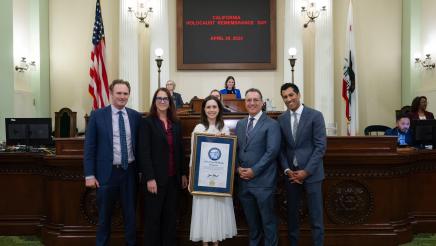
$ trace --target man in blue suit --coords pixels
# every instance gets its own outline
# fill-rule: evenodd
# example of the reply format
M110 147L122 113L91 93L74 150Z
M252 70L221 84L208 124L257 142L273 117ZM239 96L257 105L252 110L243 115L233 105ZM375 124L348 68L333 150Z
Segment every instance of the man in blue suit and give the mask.
M249 245L254 246L261 245L262 237L264 241L263 245L268 246L274 246L278 244L277 225L277 220L274 211L274 195L276 187L277 171L277 165L276 161L280 148L281 139L280 130L277 122L269 117L261 111L263 103L261 91L253 88L248 90L245 95L245 106L250 116L237 122L236 133L238 138L237 155L237 162L239 178L239 196L249 228Z
M288 214L288 237L292 246L298 245L299 231L299 206L301 203L303 188L306 193L311 224L313 241L315 246L322 246L324 238L323 213L322 182L324 178L323 159L326 147L326 132L324 120L321 112L310 108L301 104L299 89L295 84L286 83L281 86L281 96L288 109L288 110L278 117L282 136L282 144L280 156L281 165L284 171L287 194Z
M97 188L97 205L99 213L96 245L109 245L111 229L111 217L114 205L117 200L120 200L123 212L126 245L136 245L135 209L136 201L136 178L135 149L136 135L141 116L137 111L125 107L128 101L130 93L130 86L127 81L119 80L114 80L110 86L111 101L111 105L101 109L92 112L86 129L84 153L84 168L86 183L86 187Z

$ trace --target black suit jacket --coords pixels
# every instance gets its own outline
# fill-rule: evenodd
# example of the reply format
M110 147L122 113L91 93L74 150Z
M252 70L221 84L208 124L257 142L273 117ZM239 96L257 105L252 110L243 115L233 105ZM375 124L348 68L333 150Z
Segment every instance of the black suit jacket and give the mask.
M176 107L177 108L181 108L183 104L183 100L182 99L181 94L177 93L178 92L173 92L173 94L172 98L174 103Z
M161 124L159 119L153 116L148 116L142 119L138 130L137 163L145 181L155 179L158 185L166 185L168 178L169 147L163 126ZM177 179L179 184L181 175L186 175L187 169L184 164L184 150L182 140L181 122L173 122L172 125L173 133L174 155L174 159Z

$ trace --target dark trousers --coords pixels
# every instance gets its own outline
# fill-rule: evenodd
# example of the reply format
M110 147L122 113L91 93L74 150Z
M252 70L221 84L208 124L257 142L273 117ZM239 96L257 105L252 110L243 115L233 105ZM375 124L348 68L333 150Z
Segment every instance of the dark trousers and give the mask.
M275 188L262 188L240 187L239 194L239 198L244 211L245 216L249 229L249 246L255 246L262 245L261 242L263 237L265 246L274 246L278 245L277 222L274 207L274 196Z
M322 181L311 183L306 183L300 184L290 183L286 176L285 179L287 194L288 230L288 237L292 246L297 246L299 237L299 211L302 197L303 189L306 191L307 201L311 226L313 243L314 246L322 246L324 239L323 210L322 187Z
M109 241L111 232L111 218L114 206L117 200L120 200L123 216L125 231L125 237L126 245L132 246L136 244L135 207L136 209L136 177L135 164L131 162L127 170L113 166L109 181L105 184L100 186L97 190L97 205L99 213L99 218L96 243L97 246L104 246L109 245Z
M144 246L176 246L176 225L178 197L178 191L180 187L177 182L175 177L168 177L168 181L166 185L158 185L157 190L157 194L152 194L147 191L145 193L144 205L145 209L144 213L145 217L144 228Z

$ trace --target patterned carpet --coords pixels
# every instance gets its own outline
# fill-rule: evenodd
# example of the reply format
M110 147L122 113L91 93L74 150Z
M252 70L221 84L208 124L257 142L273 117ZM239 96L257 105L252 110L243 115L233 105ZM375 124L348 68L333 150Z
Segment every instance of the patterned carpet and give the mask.
M32 236L0 236L0 246L42 246L44 245L40 242L38 237ZM400 245L401 246L436 246L436 234L420 234L416 235L413 241L409 243Z
M417 234L412 242L406 244L400 245L403 246L436 246L436 234Z
M0 236L0 246L42 246L44 245L40 242L38 237L32 236Z

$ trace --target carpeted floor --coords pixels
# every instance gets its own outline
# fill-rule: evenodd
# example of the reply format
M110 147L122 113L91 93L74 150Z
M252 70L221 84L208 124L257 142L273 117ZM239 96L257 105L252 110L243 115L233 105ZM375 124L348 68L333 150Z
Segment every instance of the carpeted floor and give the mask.
M32 236L0 236L0 246L42 246L44 245L40 242L38 237Z
M436 246L436 234L416 234L413 241L409 243L401 245L402 246Z
M0 246L42 246L44 245L40 242L38 237L32 236L0 236ZM436 246L436 234L420 234L416 235L413 241L409 243L400 245L401 246Z

